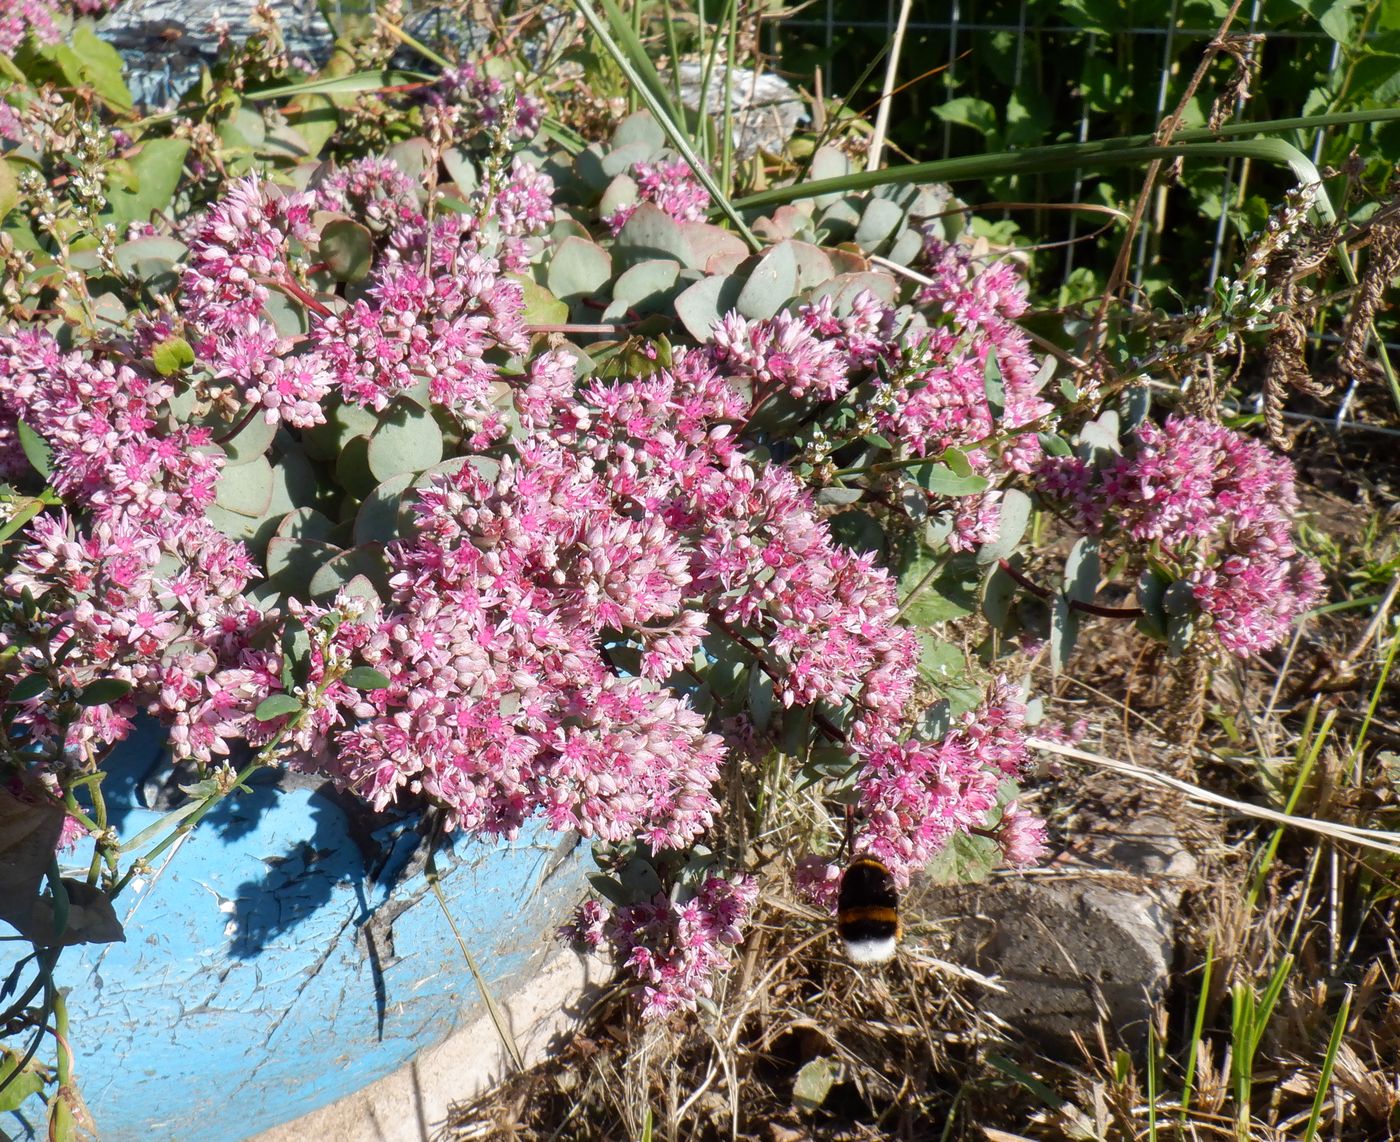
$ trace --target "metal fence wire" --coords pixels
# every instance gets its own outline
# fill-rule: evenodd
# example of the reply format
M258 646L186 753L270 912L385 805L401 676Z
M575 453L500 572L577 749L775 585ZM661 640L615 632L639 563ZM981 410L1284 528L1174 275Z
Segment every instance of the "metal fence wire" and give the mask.
M894 36L903 1L909 3L889 138L912 159L927 160L983 151L1152 132L1179 101L1202 52L1217 33L1226 4L1200 0L808 0L771 23L769 45L785 71L805 77L819 69L826 94L846 94ZM1260 118L1302 114L1311 100L1312 110L1343 62L1342 46L1290 0L1246 0L1231 28L1253 73L1250 103L1237 99L1234 114ZM1106 200L1096 190L1099 177L1081 171L1036 185L1036 193L1071 203ZM1229 209L1217 208L1214 240L1205 269L1207 283L1216 280L1230 251ZM1221 204L1244 198L1248 168L1233 160L1227 164L1217 198ZM1201 122L1229 76L1222 62L1190 109L1187 117ZM1152 229L1144 226L1134 255L1134 279L1140 283L1151 262ZM851 107L860 112L877 98L885 67L882 59ZM1324 141L1320 131L1313 138L1294 140L1318 162ZM1059 237L1075 238L1084 224L1071 212ZM1068 246L1062 271L1067 282L1075 267L1075 245Z

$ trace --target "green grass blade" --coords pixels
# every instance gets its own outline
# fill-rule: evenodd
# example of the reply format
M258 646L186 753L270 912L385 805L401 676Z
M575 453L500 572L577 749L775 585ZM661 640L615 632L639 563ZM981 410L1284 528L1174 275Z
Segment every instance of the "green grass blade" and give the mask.
M1308 1123L1303 1138L1303 1142L1311 1142L1316 1136L1322 1110L1329 1090L1337 1056L1349 1018L1353 994L1352 988L1348 987L1333 1027L1319 1076L1318 1083Z
M243 97L250 101L263 101L315 94L342 94L372 91L415 83L431 82L433 77L413 71L386 69L352 73L348 75L315 79L248 92Z
M1181 1121L1185 1124L1194 1090L1194 1083L1200 1045L1202 1040L1205 1017L1209 999L1211 979L1214 965L1214 933L1208 938L1200 992L1197 1004L1185 1067L1180 1115Z
M741 210L757 210L805 198L873 189L880 186L910 183L952 182L1087 168L1140 164L1180 157L1191 159L1246 158L1290 167L1301 183L1321 183L1321 177L1314 163L1295 147L1276 138L1192 143L1174 142L1166 146L1155 146L1140 137L1046 146L1008 152L968 156L855 173L763 191L736 201L733 206ZM1326 221L1336 216L1324 191L1319 189L1315 208Z
M708 193L720 212L724 214L751 249L756 251L762 248L762 244L749 228L735 207L696 154L680 125L669 116L665 106L644 83L619 44L615 41L590 0L574 0L575 5L624 74L637 88L640 97Z
M599 0L617 43L626 54L627 61L635 75L634 89L639 83L664 110L665 117L679 126L683 126L683 121L676 106L672 105L670 96L653 63L648 52L632 22L622 13L615 0ZM637 93L640 97L643 93L638 89Z

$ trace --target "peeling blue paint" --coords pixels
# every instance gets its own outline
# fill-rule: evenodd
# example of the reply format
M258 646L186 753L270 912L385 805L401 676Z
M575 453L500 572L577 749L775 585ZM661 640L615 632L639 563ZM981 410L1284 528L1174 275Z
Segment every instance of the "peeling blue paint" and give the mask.
M370 865L380 865L377 881L336 800L315 789L258 787L211 812L154 882L116 902L127 933L126 943L67 949L60 962L57 982L70 989L68 1004L79 1087L105 1142L167 1139L236 1142L350 1093L389 1073L484 1009L477 988L423 872L396 879L416 848L409 821L375 833ZM503 996L534 967L583 884L582 853L542 829L512 844L461 843L438 859L447 904L494 995ZM127 746L109 770L133 796L114 815L120 835L131 837L161 816L138 805L134 792L160 747L150 735ZM0 1131L25 1139L42 1126L42 1108L31 1100L20 1113L0 1115ZM0 979L9 972L24 945L0 943Z

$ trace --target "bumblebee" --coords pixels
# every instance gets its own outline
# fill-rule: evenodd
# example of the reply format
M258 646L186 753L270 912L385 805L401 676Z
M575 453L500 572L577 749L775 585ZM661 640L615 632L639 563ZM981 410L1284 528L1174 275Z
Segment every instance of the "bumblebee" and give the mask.
M848 959L857 964L880 963L893 959L901 933L901 922L898 909L898 894L892 874L885 864L871 856L859 856L852 861L843 874L838 896L837 931L844 944Z

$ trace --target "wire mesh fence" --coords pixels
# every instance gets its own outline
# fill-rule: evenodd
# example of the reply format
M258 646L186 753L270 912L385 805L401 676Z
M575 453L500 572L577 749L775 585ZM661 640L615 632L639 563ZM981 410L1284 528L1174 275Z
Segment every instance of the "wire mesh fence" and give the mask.
M924 161L969 153L1151 133L1181 99L1202 52L1218 33L1223 6L1197 0L1067 0L909 0L890 139L910 157ZM1285 0L1247 0L1230 30L1233 45L1251 78L1228 109L1233 116L1261 119L1320 109L1342 94L1338 73L1345 63L1341 40ZM784 68L803 76L819 73L826 93L849 93L869 64L886 49L899 21L901 0L810 0L771 24L770 46ZM1229 160L1192 190L1214 226L1201 259L1201 279L1208 286L1226 269L1240 235L1230 229L1241 219L1257 224L1262 202L1276 201L1289 184L1240 160ZM1062 177L1037 180L1025 198L1070 203L1120 201L1094 172L1080 170ZM1170 210L1155 202L1151 225L1142 228L1132 257L1133 280L1141 285L1170 233ZM1078 240L1086 226L1076 213L1037 220L1067 244L1060 275L1068 284L1078 264ZM1219 64L1186 110L1188 126L1204 122L1215 94L1228 86L1230 62ZM878 95L885 64L883 59L851 106L863 111ZM1318 163L1325 157L1321 131L1291 141ZM1360 41L1389 34L1364 23L1357 34Z

